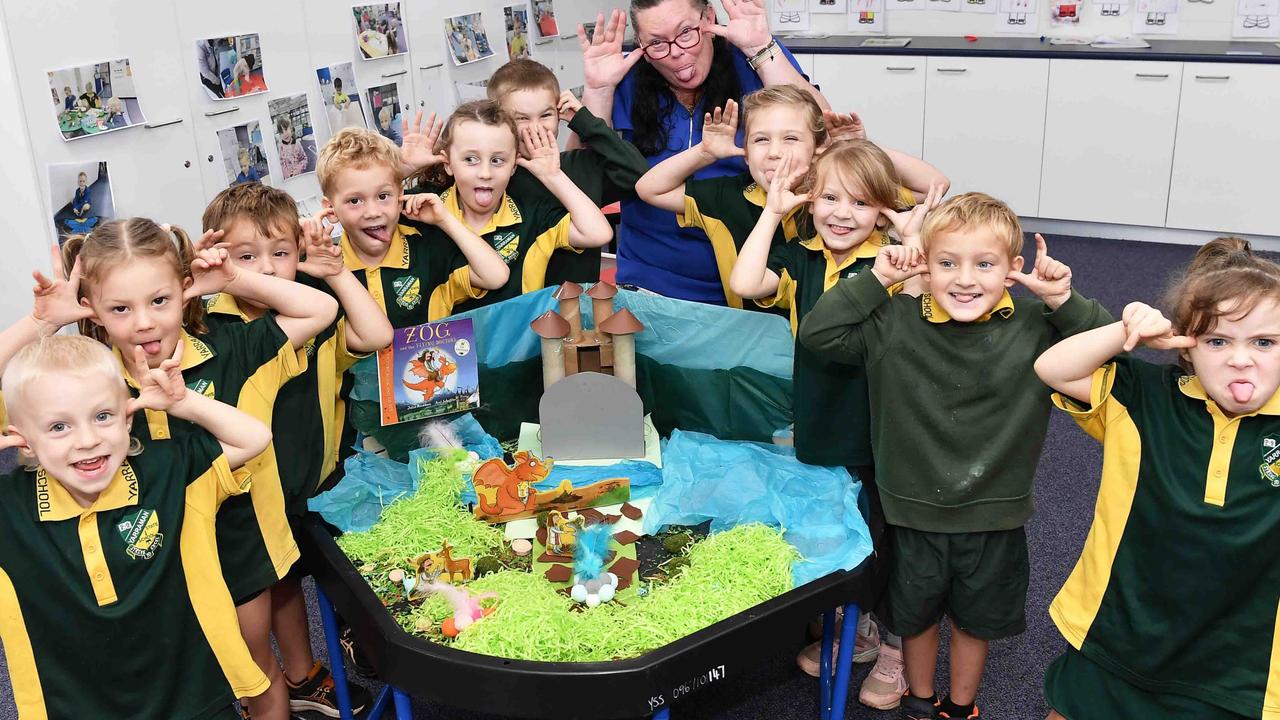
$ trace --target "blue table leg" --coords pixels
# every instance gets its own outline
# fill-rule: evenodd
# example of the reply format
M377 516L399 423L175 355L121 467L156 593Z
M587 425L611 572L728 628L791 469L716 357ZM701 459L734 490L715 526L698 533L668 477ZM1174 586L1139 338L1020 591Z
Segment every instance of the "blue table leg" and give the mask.
M670 708L664 707L655 712L653 716L653 720L669 720L670 716Z
M410 698L407 694L397 689L393 688L392 693L396 710L397 720L412 720L413 715Z
M822 643L820 649L819 700L820 720L830 720L831 706L831 669L835 631L836 614L834 609L826 611L823 615L822 628Z
M859 606L855 603L849 603L844 608L843 619L832 699L832 707L830 720L844 720L847 700L849 691L853 653L856 641L856 634L859 617Z
M339 639L339 631L335 612L331 603L317 583L316 593L322 621L332 674L335 685L336 698L341 720L354 720L350 702L350 696L344 662L344 658Z
M383 714L391 701L392 689L390 686L384 686L380 692L375 702L372 707L365 716L365 720L380 720Z

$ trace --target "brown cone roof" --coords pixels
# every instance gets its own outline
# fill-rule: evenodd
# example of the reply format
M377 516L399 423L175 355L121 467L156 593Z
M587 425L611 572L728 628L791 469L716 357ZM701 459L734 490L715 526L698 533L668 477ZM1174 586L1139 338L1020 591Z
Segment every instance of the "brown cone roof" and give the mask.
M606 281L602 281L595 284L586 293L590 298L600 300L613 298L617 292L616 286L612 283Z
M561 285L556 294L557 300L569 300L577 298L583 293L583 289L581 285L568 281Z
M548 311L531 322L530 327L539 336L546 339L562 339L570 334L570 325L564 318L554 311Z
M611 335L619 335L632 334L644 330L643 324L631 313L626 308L622 308L600 324L598 329Z

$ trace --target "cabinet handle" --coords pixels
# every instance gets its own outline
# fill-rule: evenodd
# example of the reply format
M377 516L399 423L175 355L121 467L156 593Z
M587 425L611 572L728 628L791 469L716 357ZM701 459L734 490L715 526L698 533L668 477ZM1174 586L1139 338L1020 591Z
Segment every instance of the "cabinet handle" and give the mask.
M552 37L545 37L534 41L534 45L543 45L551 42L556 38Z
M239 110L239 106L234 106L222 109L214 111L205 112L204 115L206 117L213 117L237 111Z
M958 74L967 72L967 68L937 68L937 72L941 73L945 73Z
M1206 80L1225 81L1230 79L1230 75L1202 75L1196 74L1194 79L1201 80Z
M436 63L424 66L420 66L420 70L429 70L439 68L443 66L443 62L439 62L441 63Z
M1167 79L1170 75L1167 73L1135 73L1135 77L1139 78L1150 79Z
M403 75L407 73L407 70L401 70L397 72L387 73L383 73L381 77L385 79Z
M566 34L558 36L563 40L572 39L577 37L576 33L571 33L570 34Z
M171 120L145 124L144 127L148 129L153 129L183 122L183 118L179 117Z
M917 68L914 66L886 66L886 70L896 72L912 72Z

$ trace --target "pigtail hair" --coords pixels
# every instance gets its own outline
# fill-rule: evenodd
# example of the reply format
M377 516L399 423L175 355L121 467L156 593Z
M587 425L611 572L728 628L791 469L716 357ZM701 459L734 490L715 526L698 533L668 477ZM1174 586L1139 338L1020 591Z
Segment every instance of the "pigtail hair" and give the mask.
M188 235L181 227L171 224L168 228L173 237L181 267L184 291L189 281L195 282L192 271L192 262L195 258L195 248ZM204 321L205 308L201 298L194 298L184 303L183 312L183 327L189 334L200 335L207 332L207 327Z

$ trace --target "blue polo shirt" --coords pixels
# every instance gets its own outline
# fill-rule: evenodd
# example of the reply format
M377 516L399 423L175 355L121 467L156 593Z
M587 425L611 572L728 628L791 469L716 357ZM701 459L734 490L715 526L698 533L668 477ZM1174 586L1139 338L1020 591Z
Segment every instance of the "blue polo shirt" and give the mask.
M636 285L666 296L714 304L725 305L726 301L712 246L701 229L678 227L674 213L656 208L636 198L621 201L622 214L618 232L618 282ZM666 120L669 130L668 147L660 153L645 157L651 167L701 141L704 109L701 99L692 112L676 101ZM628 141L634 140L631 110L639 66L630 71L616 89L613 108L613 127ZM729 46L743 96L764 86L741 51ZM694 174L699 179L747 173L745 160L739 157L720 160ZM779 43L784 56L800 71L799 66L792 54ZM737 143L742 146L744 127L738 128Z

